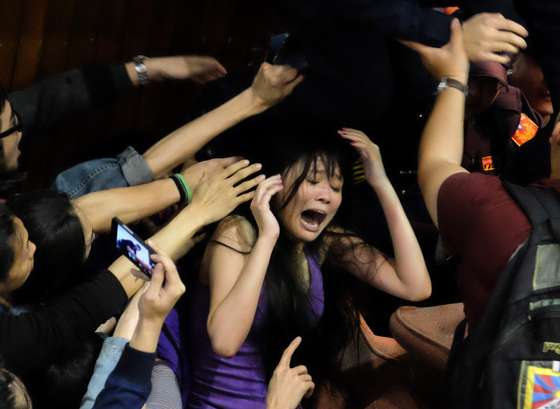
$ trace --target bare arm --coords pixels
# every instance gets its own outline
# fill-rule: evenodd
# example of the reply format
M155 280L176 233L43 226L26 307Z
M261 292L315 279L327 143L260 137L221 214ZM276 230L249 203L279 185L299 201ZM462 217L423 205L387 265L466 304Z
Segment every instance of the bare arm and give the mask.
M418 179L426 205L432 219L437 227L437 202L439 190L444 181L450 176L454 174L467 171L460 166L462 157L464 140L463 129L465 102L465 95L455 88L447 88L440 93L422 135L419 153L419 160ZM446 77L455 79L463 84L467 84L468 76L468 59L463 45L461 29L458 21L454 20L452 26L452 34L450 42L440 49L432 48L415 43L410 46L420 53L424 63L430 72L438 79Z
M192 202L184 209L168 224L149 239L172 259L176 260L187 252L191 238L202 226L217 221L228 214L241 203L252 199L254 192L250 191L261 179L255 178L239 183L259 169L249 165L248 161L238 161L211 178L203 180L196 191ZM144 281L130 272L136 267L124 256L119 258L110 265L109 269L118 279L129 297L135 294L142 285Z
M92 225L93 231L99 233L108 232L111 227L111 222L114 217L120 218L123 222L128 223L136 221L151 215L179 201L181 196L175 184L171 179L167 178L146 184L123 188L118 188L95 192L85 195L73 200L73 204L78 207L86 216Z
M241 250L250 248L249 254L243 254L221 245L211 245L208 254L208 266L210 293L210 309L207 322L207 328L214 352L224 356L234 356L245 340L252 326L266 273L272 252L279 234L279 226L268 206L270 197L283 188L279 177L273 177L266 180L260 184L252 204L252 208L259 225L259 235L251 249L247 243L252 239L251 234L252 230L247 221L236 223L222 229L216 239L226 244L231 243Z
M287 66L273 66L264 62L250 87L219 107L185 125L163 138L144 153L144 158L156 177L159 177L191 157L206 144L219 134L248 118L262 112L286 98L304 78L295 70Z
M412 301L418 301L428 298L431 293L431 283L420 246L413 230L398 197L385 172L379 148L363 132L351 129L342 129L339 135L348 140L359 152L363 162L367 181L376 193L383 210L389 228L395 255L395 262L388 262L384 255L376 249L366 244L356 237L342 237L333 244L339 248L334 248L335 252L342 252L341 260L348 270L373 286L398 297Z

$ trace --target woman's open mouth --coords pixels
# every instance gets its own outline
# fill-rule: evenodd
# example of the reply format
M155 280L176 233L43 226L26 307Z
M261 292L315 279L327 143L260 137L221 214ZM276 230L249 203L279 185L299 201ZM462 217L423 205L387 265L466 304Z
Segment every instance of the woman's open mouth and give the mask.
M301 217L302 223L305 229L314 232L320 231L320 227L326 217L326 213L320 210L311 209L307 209L301 213Z

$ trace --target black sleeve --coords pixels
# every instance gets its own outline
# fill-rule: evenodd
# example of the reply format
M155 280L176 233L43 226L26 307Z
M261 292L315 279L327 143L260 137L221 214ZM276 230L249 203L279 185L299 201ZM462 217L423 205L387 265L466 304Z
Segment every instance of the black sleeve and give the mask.
M98 396L92 409L141 409L146 402L151 391L151 376L152 370L155 360L155 354L138 351L127 345L116 367L107 380L104 388Z
M348 24L354 21L366 24L372 28L392 38L417 41L434 46L441 46L449 41L451 18L422 4L417 0L313 0L302 2L298 0L285 0L277 3L280 11L294 27L309 27L309 23L328 26L344 24Z
M21 116L24 128L23 133L25 137L50 127L64 116L77 111L98 107L111 102L120 94L131 88L132 84L126 72L124 65L93 65L77 70L71 70L45 79L26 89L10 93L8 98L14 108Z
M92 332L101 324L111 317L121 313L127 303L127 295L117 278L109 270L99 274L92 280L73 289L67 294L42 309L18 315L7 313L0 314L0 353L5 359L7 368L20 375L47 367L64 353L71 344L78 341Z
M548 87L552 95L555 113L560 107L560 3L558 0L515 0L515 4L519 13L526 22L527 28L530 34L529 41L543 70Z

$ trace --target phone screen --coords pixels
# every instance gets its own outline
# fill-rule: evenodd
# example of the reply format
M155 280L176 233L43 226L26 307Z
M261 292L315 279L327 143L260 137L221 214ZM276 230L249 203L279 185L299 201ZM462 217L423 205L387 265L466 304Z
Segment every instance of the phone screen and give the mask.
M150 258L151 254L155 254L155 251L149 246L127 226L119 220L115 218L113 221L113 228L115 235L115 241L117 249L140 269L145 274L149 277L151 277L155 262Z

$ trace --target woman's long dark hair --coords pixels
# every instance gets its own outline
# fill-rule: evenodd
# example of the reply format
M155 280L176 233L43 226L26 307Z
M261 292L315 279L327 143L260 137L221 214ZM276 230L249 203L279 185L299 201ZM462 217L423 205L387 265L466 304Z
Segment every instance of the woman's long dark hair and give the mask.
M70 287L79 281L80 274L85 255L85 243L83 229L79 218L76 214L73 206L67 195L48 190L43 190L13 195L8 199L7 204L22 221L29 233L29 238L37 247L34 257L34 268L26 283L15 293L14 297L18 303L32 303L43 300Z
M324 290L324 313L320 321L312 317L308 293L297 273L295 250L295 244L282 230L273 251L266 275L264 291L267 302L267 315L259 339L263 340L261 347L267 379L271 377L283 351L296 336L303 336L303 342L294 356L293 365L305 364L317 384L336 386L341 389L342 385L338 376L343 350L358 334L358 313L347 292L353 279L346 273L339 270L327 261L322 267ZM266 149L256 149L255 156L245 155L254 162L262 162L265 175L284 174L298 162L303 164L301 172L295 179L280 207L284 207L295 195L309 173L313 173L319 160L324 164L328 176L333 177L339 168L345 180L343 194L346 200L352 182L350 161L353 151L331 129L330 134L321 133L321 139L300 129L300 132L289 131L291 138L277 137L268 140ZM326 236L333 233L325 231L314 241L305 245L305 251L308 257L317 257ZM247 206L239 210L257 228Z

